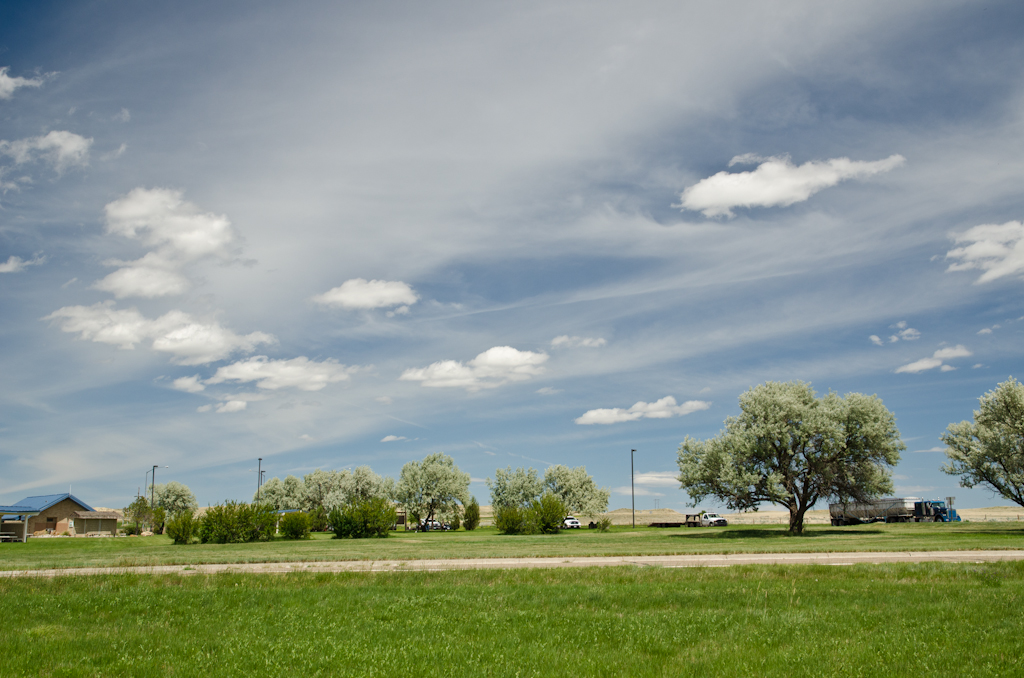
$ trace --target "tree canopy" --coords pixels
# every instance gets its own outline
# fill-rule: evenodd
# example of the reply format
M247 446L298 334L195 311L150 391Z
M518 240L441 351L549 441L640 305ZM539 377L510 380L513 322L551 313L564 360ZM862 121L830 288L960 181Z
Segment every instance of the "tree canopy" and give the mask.
M171 481L165 484L159 484L155 486L156 505L164 509L168 515L173 516L187 510L194 511L199 507L194 494L186 485L176 481Z
M457 502L466 503L469 498L470 475L459 470L452 458L440 452L426 456L421 462L411 461L403 466L395 491L395 498L413 517L431 519L458 510Z
M283 482L277 477L272 478L265 483L254 496L254 500L259 496L259 502L269 504L278 510L285 509L303 509L306 499L306 490L303 481L292 475L288 475Z
M490 491L492 508L496 510L509 507L525 507L530 505L532 501L539 497L544 487L543 481L539 478L537 470L533 468L525 469L521 467L514 470L510 466L505 469L496 469L494 480L488 477L485 481Z
M802 533L804 514L821 499L864 500L892 491L891 467L898 463L903 444L893 416L878 397L853 392L842 397L832 392L819 399L809 384L798 382L769 382L752 388L740 396L740 416L726 418L724 430L716 437L703 441L687 437L677 451L681 487L690 495L693 507L708 497L716 497L732 510L756 510L762 501L784 505L790 512L789 528L792 533Z
M606 512L611 491L607 488L599 488L583 466L572 468L562 465L553 465L546 470L544 476L544 484L548 490L562 501L570 513L588 516L594 516Z
M982 484L1009 500L1024 507L1024 386L1011 377L979 399L980 409L973 412L973 422L965 421L949 425L940 439L947 445L946 454L949 460L941 469L948 474L960 476L960 485L969 488Z

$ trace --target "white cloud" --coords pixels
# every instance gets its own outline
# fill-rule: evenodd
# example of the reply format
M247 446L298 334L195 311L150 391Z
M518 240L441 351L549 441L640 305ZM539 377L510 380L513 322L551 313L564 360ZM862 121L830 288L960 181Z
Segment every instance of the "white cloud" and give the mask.
M83 166L88 164L88 154L94 139L83 137L71 132L54 130L45 135L13 141L0 140L0 153L11 157L16 164L23 164L39 158L50 162L59 174L68 167L78 165Z
M941 446L937 446L928 449L916 450L912 451L915 453L926 453L939 452L943 452L948 448ZM898 479L908 479L904 477Z
M954 237L956 243L970 243L946 252L946 258L960 261L948 265L947 272L977 269L985 271L975 283L986 283L1005 276L1016 275L1024 275L1024 223L1017 221L1011 221L1000 225L990 224L976 226Z
M243 411L247 408L247 402L242 400L230 400L216 407L216 413L231 413Z
M27 266L39 265L45 262L45 257L36 257L30 260L23 260L19 257L11 255L5 263L0 263L0 273L14 273L23 271Z
M407 438L403 436L388 435L381 439L382 443L398 441L407 440Z
M95 284L95 288L112 293L119 298L135 296L148 298L180 294L189 289L189 282L179 270L188 263L207 257L230 258L237 237L227 216L203 212L195 205L184 200L182 192L168 189L152 189L136 188L123 197L105 205L107 233L144 241L146 245L155 249L136 261L110 260L105 265L122 267Z
M907 341L912 341L920 338L921 334L919 331L913 328L907 328L898 332L897 335L900 339Z
M879 336L875 335L870 335L869 338L872 343L878 346L880 346L884 345L884 343L880 338Z
M9 99L18 88L25 87L40 87L43 83L42 79L36 78L31 79L20 77L12 77L7 74L10 67L0 67L0 99Z
M638 485L642 485L668 487L679 487L679 481L676 472L667 471L669 472L647 472L635 474L634 479L634 483Z
M391 405L393 403L393 399L388 396L379 396L375 398L376 401L387 405Z
M647 496L662 497L666 495L662 492L660 492L642 487L620 486L612 489L612 492L617 495L629 496L633 494L637 496Z
M603 338L596 338L562 335L554 338L551 342L551 347L556 348L560 347L577 348L582 347L587 348L603 347L608 342Z
M90 306L65 306L42 319L60 322L61 331L79 334L80 339L115 345L123 349L133 349L136 344L151 338L153 350L172 354L172 362L184 365L199 365L223 359L237 351L252 352L257 345L277 342L272 335L256 331L242 337L216 323L201 323L182 311L172 311L154 320L147 319L136 309L115 309L111 300Z
M307 441L307 442L315 440L313 437L308 434L303 434L299 436L300 441L301 440Z
M772 206L787 206L809 199L811 195L825 188L833 186L846 179L865 177L890 170L903 164L906 160L900 155L893 155L885 159L871 162L853 161L845 157L821 161L810 161L799 166L793 165L788 156L764 157L748 154L734 157L729 165L759 163L755 170L737 173L720 172L685 189L682 194L680 208L702 212L707 217L724 216L733 217L733 207Z
M950 371L955 369L955 367L945 365L943 361L951 359L971 356L972 352L962 345L940 349L934 352L933 356L928 358L923 358L895 369L895 373L917 373L938 367L942 367L942 371Z
M542 395L554 395L562 392L562 390L551 387L542 387L535 392Z
M122 108L119 112L113 116L114 120L127 123L131 120L131 115L130 111L126 108Z
M419 297L408 284L400 281L368 280L360 278L347 280L340 286L311 298L316 303L330 307L352 309L370 309L397 306L404 307L391 312L403 314L408 312L408 305L415 304Z
M205 390L205 386L200 381L199 375L195 375L190 377L183 377L176 379L172 382L172 387L179 390L191 393L197 393Z
M476 391L485 388L493 388L509 382L525 381L544 372L543 364L550 356L542 352L520 351L508 346L497 346L479 354L472 360L465 364L459 361L447 360L436 362L425 368L409 368L400 376L401 380L422 382L422 386L439 388L452 387L461 387L471 391Z
M318 363L303 356L287 360L271 360L264 355L255 357L219 368L214 376L206 381L207 384L216 384L228 381L243 382L256 382L256 386L263 389L274 390L282 388L295 388L306 391L317 391L332 383L350 380L350 374L357 368L348 367L330 359Z
M586 412L574 421L581 425L602 424L610 424L637 420L643 418L651 418L660 419L686 415L697 411L709 409L712 403L705 401L693 400L677 405L673 396L667 396L652 403L640 401L628 409L616 408L595 409Z
M997 324L987 328L983 328L976 333L979 335L985 335L992 334L996 329L1000 329L1001 325Z

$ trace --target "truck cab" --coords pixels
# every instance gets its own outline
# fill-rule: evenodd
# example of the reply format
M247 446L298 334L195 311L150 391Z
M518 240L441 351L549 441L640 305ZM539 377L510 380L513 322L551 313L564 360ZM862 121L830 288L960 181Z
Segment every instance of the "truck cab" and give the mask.
M708 527L727 526L728 524L727 520L723 517L716 513L706 512L701 515L701 526Z

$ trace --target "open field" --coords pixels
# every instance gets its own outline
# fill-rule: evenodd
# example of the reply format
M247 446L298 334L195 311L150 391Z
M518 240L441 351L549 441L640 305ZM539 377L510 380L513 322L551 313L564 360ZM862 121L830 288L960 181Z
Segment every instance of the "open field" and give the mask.
M11 632L5 635L4 676L329 676L362 675L413 676L470 675L519 676L775 676L1020 675L1024 669L1024 621L1018 611L1024 599L1024 563L984 564L861 565L852 567L784 566L681 570L634 568L360 574L115 576L42 580L0 580L0 614Z
M157 565L185 565L205 563L240 563L357 560L389 560L542 557L550 558L567 557L739 553L796 553L874 551L936 551L974 549L1024 549L1024 524L1010 523L909 524L878 524L852 527L810 526L802 536L791 536L780 526L731 526L727 528L684 528L670 529L617 527L606 533L590 530L567 531L557 535L511 536L497 534L493 528L447 533L393 533L388 539L332 540L325 534L316 534L312 540L244 544L175 546L166 536L119 538L73 538L31 539L26 543L0 544L0 570Z

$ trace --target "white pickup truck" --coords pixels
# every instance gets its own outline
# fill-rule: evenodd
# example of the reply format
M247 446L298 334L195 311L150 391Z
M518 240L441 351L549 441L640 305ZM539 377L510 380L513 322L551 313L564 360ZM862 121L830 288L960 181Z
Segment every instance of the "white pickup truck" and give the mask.
M689 527L710 527L727 526L728 522L725 518L716 513L710 512L704 512L700 514L686 514L685 519L685 525Z

